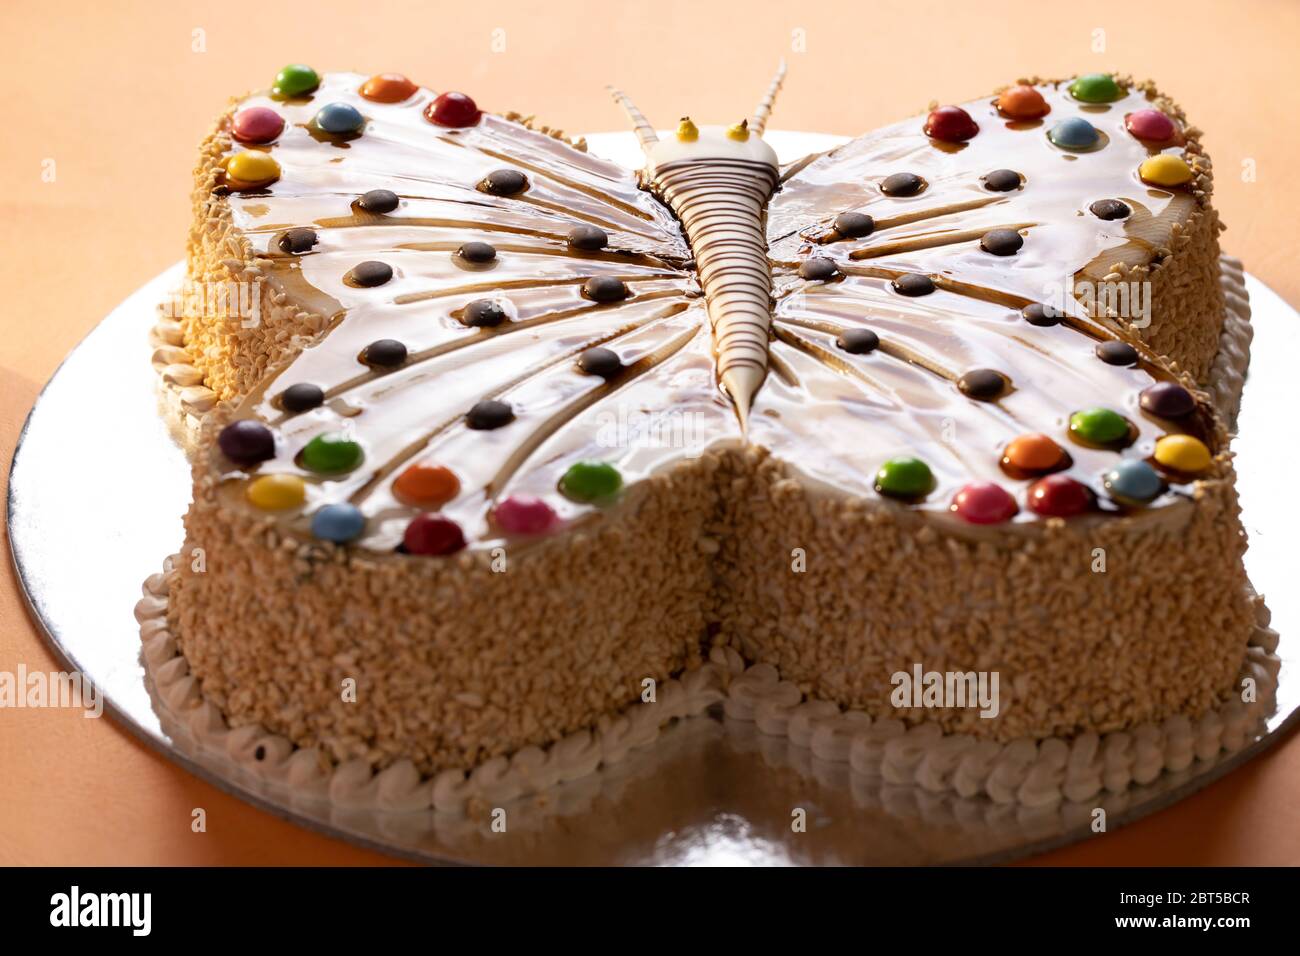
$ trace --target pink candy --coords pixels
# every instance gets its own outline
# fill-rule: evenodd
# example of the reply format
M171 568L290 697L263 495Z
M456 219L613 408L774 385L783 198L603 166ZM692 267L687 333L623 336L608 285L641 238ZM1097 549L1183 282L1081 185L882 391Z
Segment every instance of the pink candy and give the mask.
M231 128L234 138L244 143L259 144L269 143L278 138L284 127L284 119L273 110L263 107L252 107L239 111L234 117Z
M509 534L532 535L541 534L552 530L558 522L558 516L552 507L541 499L526 495L518 495L505 498L497 504L494 514L496 523L501 530Z
M1139 139L1150 142L1162 143L1173 139L1177 133L1177 128L1172 120L1161 111L1147 108L1139 110L1127 115L1125 119L1126 128L1130 134Z
M977 481L968 484L958 491L953 500L950 510L966 521L973 524L995 524L1010 520L1018 511L1017 504L1011 494L997 484L983 481Z

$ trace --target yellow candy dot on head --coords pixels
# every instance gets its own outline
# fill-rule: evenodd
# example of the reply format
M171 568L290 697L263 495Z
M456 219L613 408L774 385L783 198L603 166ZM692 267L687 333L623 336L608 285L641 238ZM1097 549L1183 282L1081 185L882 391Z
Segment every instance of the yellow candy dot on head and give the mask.
M699 132L697 126L691 121L689 117L682 117L677 130L676 136L679 141L686 142L697 141Z
M1154 457L1159 464L1169 469L1187 474L1194 474L1205 470L1211 464L1212 456L1205 444L1193 436L1180 434L1164 436L1156 442Z
M259 509L271 511L285 510L301 506L305 499L305 484L299 476L286 474L271 474L258 477L247 486L246 495L248 501Z
M732 126L727 129L726 134L730 139L743 142L748 140L750 134L747 120L742 120L741 122Z
M1177 186L1185 184L1192 179L1193 173L1186 161L1175 155L1161 153L1142 162L1139 168L1139 176L1146 183L1159 186Z
M246 150L236 154L230 158L226 166L227 175L243 184L265 184L280 178L280 168L278 162L268 153L257 150Z

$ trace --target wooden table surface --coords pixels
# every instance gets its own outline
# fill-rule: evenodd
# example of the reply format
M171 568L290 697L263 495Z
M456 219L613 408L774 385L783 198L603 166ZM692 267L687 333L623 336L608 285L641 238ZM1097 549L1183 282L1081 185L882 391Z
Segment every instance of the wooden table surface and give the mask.
M232 7L208 2L111 3L6 0L0 11L6 54L0 61L6 116L0 153L0 286L6 294L0 349L0 457L6 467L26 413L57 363L113 306L184 253L194 148L229 96L266 85L285 61L305 62L323 70L400 71L431 87L464 89L488 110L516 109L570 131L624 128L624 119L603 91L609 81L622 85L660 126L687 112L708 122L733 122L751 109L780 55L791 69L771 126L851 135L923 110L930 100L968 100L1023 75L1053 76L1112 69L1155 78L1201 128L1217 169L1215 202L1228 226L1224 246L1293 304L1300 301L1293 218L1299 208L1300 5L1293 0L1047 3L1034 0L771 3L748 0L465 4L313 1ZM0 864L372 864L387 859L299 829L224 795L138 744L108 720L83 720L75 710L0 710ZM1041 858L1059 864L1297 864L1300 855L1300 739L1293 738L1197 796L1138 824ZM56 668L25 612L9 562L0 573L0 671ZM197 806L208 812L208 832L191 834L190 813Z

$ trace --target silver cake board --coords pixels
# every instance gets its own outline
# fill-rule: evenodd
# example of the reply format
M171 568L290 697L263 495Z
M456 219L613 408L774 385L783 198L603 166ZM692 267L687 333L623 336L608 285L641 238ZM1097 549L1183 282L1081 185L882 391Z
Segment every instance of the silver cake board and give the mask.
M415 813L341 809L262 782L225 757L204 749L164 718L147 685L134 609L143 583L180 544L191 491L189 465L162 416L147 338L159 304L184 276L179 263L142 287L99 323L57 370L30 412L13 459L8 490L8 528L15 566L35 623L63 664L95 685L115 722L197 776L277 816L361 846L422 862L508 864L918 864L1003 862L1090 837L1095 808L1105 809L1108 832L1174 803L1234 769L1300 724L1300 687L1290 673L1300 614L1288 517L1300 461L1292 442L1290 357L1300 354L1300 316L1275 293L1248 275L1255 339L1235 449L1244 523L1252 543L1245 559L1251 580L1272 611L1283 663L1277 708L1261 734L1242 749L1118 794L1038 810L932 793L867 777L718 712L677 722L656 743L588 777L506 805L506 832L495 832L489 820L429 811ZM591 136L593 151L634 166L640 154L630 133ZM836 137L769 133L783 159L836 145ZM799 809L807 816L802 833L791 826Z

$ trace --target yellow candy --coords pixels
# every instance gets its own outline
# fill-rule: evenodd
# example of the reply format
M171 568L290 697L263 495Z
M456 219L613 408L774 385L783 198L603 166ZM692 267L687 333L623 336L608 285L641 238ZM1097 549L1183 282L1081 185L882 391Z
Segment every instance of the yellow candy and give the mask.
M742 120L741 122L732 126L727 129L726 134L730 139L742 142L747 141L749 137L748 120Z
M286 474L269 474L257 478L247 487L246 496L249 502L260 509L270 511L285 510L301 506L305 499L305 483L298 476Z
M1184 159L1174 155L1161 153L1142 162L1139 168L1139 175L1143 182L1153 185L1171 187L1188 183L1193 177L1193 171Z
M236 154L229 159L226 168L228 176L242 184L253 186L265 185L278 179L280 175L279 163L270 154L257 150L247 150Z
M699 132L697 126L691 121L689 117L682 117L677 130L676 136L679 141L686 142L697 141Z
M1162 437L1156 443L1154 457L1159 464L1174 471L1189 474L1199 473L1209 467L1212 459L1209 449L1197 438L1187 435L1178 434Z

